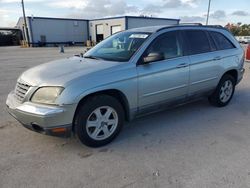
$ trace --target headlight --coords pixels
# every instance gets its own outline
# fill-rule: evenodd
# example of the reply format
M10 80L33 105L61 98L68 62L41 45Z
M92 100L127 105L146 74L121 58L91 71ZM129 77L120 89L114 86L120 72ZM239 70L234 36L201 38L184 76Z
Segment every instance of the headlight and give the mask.
M59 95L60 95L64 88L60 87L42 87L38 89L33 95L31 99L32 102L38 103L51 104L55 104L55 102Z

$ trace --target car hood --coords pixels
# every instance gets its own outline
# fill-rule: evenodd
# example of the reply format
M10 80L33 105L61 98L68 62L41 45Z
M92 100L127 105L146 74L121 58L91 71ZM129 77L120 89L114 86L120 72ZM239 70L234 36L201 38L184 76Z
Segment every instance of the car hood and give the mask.
M81 77L92 73L96 73L102 70L108 69L112 67L116 66L122 63L120 62L107 61L101 60L89 59L78 57L75 56L70 58L53 61L43 64L40 65L27 70L21 75L19 79L33 86L45 86L49 85L54 86L54 85L59 86L63 86L67 85L67 83L79 77Z

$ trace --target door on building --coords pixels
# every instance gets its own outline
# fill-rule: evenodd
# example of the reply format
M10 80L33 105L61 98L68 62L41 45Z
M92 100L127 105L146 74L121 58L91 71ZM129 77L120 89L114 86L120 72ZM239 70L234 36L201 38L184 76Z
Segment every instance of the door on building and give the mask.
M120 31L121 31L121 25L113 25L115 26L111 26L111 35L112 35Z
M46 35L40 35L40 41L38 41L38 45L41 46L45 46L46 44Z
M96 25L96 41L97 43L103 40L104 38L104 29L102 24L98 24L100 25Z

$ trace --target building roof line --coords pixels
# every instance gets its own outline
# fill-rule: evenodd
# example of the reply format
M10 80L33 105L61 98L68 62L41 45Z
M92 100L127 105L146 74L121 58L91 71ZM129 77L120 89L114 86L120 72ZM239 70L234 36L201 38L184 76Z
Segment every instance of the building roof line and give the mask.
M20 29L13 27L0 27L0 30L20 30Z
M27 18L32 19L44 19L59 20L65 20L80 21L90 21L87 19L81 19L67 18L62 18L48 17L41 17L33 16L35 17L29 16L27 16Z
M128 18L133 18L144 19L148 19L163 20L167 20L180 21L180 19L167 18L157 17L152 17L136 16L115 16L117 17L113 16L115 17L100 18L95 19L91 19L88 21L95 21L102 20L113 19Z
M90 19L81 19L67 18L63 18L47 17L40 17L36 16L32 17L33 16L27 16L28 19L43 19L60 20L64 20L81 21L94 21L103 20L116 19L127 18L125 19L129 18L144 19L162 20L167 20L180 21L180 19L169 18L155 17L151 17L135 16L118 16L102 18ZM21 18L20 16L19 20Z

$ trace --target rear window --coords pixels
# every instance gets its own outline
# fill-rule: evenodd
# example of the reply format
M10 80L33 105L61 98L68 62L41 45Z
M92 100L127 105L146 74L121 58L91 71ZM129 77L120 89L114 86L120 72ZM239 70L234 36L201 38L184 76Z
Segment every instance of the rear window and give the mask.
M207 35L204 31L198 30L187 30L186 32L185 30L186 36L188 40L190 50L190 55L199 54L209 52L211 51L210 44Z
M235 47L230 40L226 38L223 34L216 32L210 32L211 35L214 40L215 44L216 43L218 50L223 50L235 48Z

